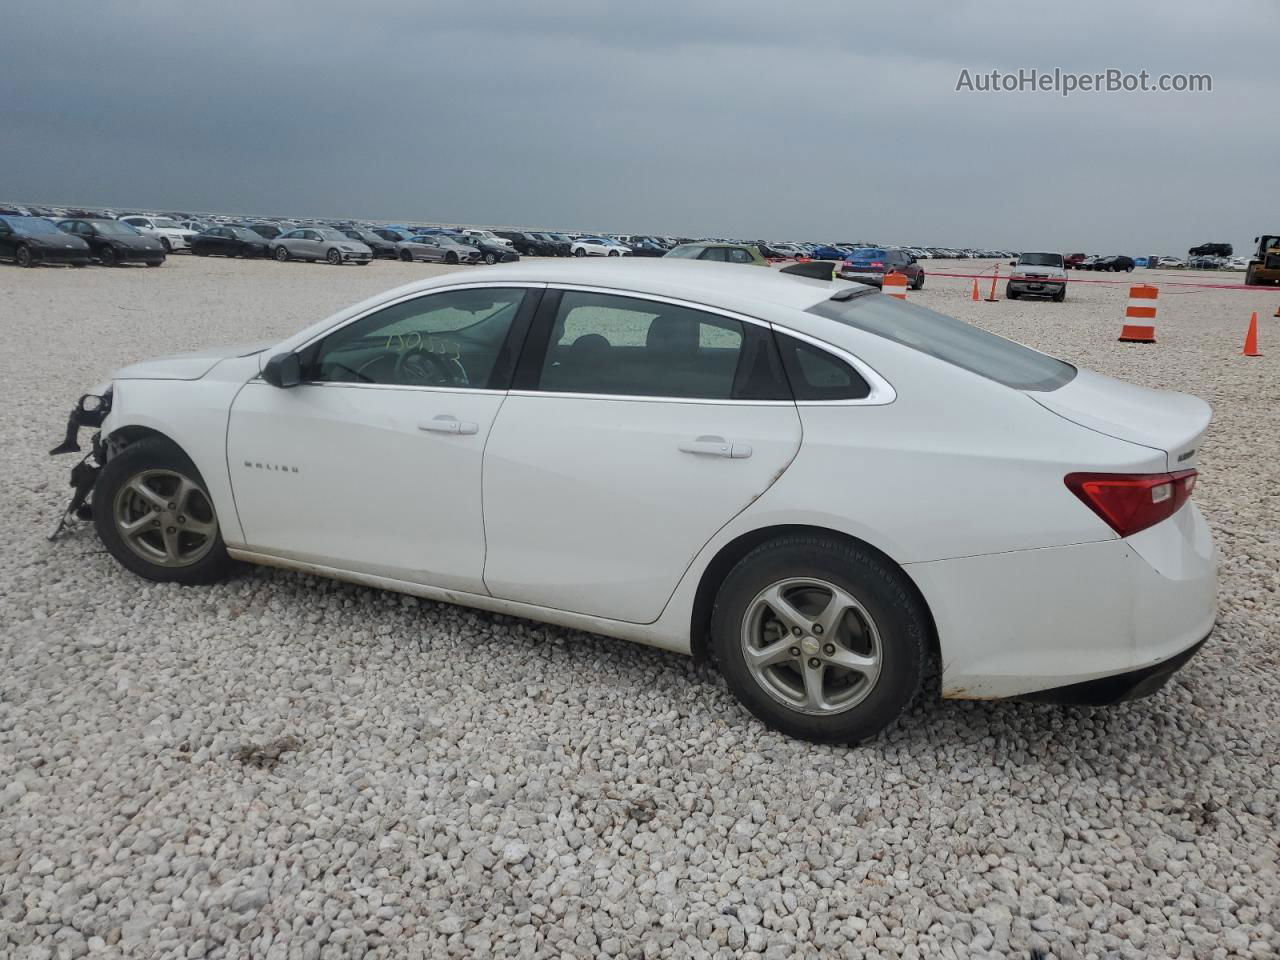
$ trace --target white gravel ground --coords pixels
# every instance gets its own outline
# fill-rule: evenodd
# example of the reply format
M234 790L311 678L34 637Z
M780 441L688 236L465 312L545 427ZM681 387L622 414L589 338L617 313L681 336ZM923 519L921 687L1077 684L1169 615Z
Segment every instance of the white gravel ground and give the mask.
M850 751L784 740L748 718L715 676L683 658L619 642L262 568L211 590L151 585L119 569L85 527L56 545L45 542L70 463L47 459L73 398L125 362L198 346L282 336L348 302L436 268L382 262L362 269L173 257L163 269L0 269L0 442L4 447L0 554L0 957L760 957L1133 957L1275 957L1280 950L1280 522L1279 294L1163 287L1157 346L1117 345L1125 287L1074 284L1068 302L969 303L969 280L932 277L917 299L1107 373L1204 396L1217 410L1196 494L1223 552L1220 625L1205 650L1154 699L1103 710L960 702L924 706L878 743ZM1238 356L1250 309L1264 317L1263 359Z

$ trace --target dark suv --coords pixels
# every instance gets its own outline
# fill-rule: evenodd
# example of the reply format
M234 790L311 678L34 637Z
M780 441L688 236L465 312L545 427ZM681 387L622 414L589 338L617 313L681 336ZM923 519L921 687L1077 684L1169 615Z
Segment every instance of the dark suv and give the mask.
M880 287L885 274L895 272L906 275L911 289L918 290L924 286L925 273L915 256L901 250L863 247L855 249L846 257L839 271L840 278Z
M1229 243L1214 243L1210 242L1189 249L1188 256L1192 257L1199 256L1210 256L1225 257L1229 258L1233 256L1233 246Z

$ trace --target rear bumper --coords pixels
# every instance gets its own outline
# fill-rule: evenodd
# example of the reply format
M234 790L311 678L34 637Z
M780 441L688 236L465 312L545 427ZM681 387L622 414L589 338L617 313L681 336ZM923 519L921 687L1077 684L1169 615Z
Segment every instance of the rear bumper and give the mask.
M1194 503L1168 520L1130 538L905 565L935 615L943 662L943 696L966 699L1024 698L1040 694L1057 701L1073 695L1108 701L1152 692L1193 655L1212 629L1216 616L1217 560L1209 530Z
M1103 706L1142 698L1158 692L1173 675L1197 654L1210 637L1206 635L1191 647L1165 660L1147 667L1110 676L1021 695L1015 699L1031 702L1070 705Z

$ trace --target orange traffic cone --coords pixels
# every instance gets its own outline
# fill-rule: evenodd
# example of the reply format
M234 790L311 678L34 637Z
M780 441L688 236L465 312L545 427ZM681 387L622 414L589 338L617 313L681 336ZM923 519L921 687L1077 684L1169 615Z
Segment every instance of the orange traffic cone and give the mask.
M1119 338L1119 342L1146 343L1155 343L1155 321L1157 310L1158 288L1143 283L1131 286L1128 304L1125 313L1125 321ZM1134 320L1146 320L1150 323L1133 323Z
M986 302L998 302L997 291L997 284L999 277L999 266L997 263L993 276L989 295L986 299Z
M979 301L981 299L976 278L972 282L971 300L975 302Z
M1249 357L1256 357L1261 356L1258 346L1258 316L1256 310L1252 314L1250 323L1245 340L1243 351L1243 355Z
M1273 317L1280 318L1280 306L1278 306L1276 311L1273 315Z

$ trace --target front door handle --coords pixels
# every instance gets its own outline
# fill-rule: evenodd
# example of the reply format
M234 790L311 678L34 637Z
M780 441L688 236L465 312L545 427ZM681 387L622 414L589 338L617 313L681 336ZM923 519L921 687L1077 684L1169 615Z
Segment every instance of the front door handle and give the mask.
M720 436L710 435L702 435L691 441L686 441L679 444L679 448L681 452L697 455L718 457L732 459L744 459L752 456L752 446L736 442L731 442Z
M423 431L460 435L473 435L478 433L478 424L470 421L462 421L451 415L438 415L431 420L418 425L419 429Z

